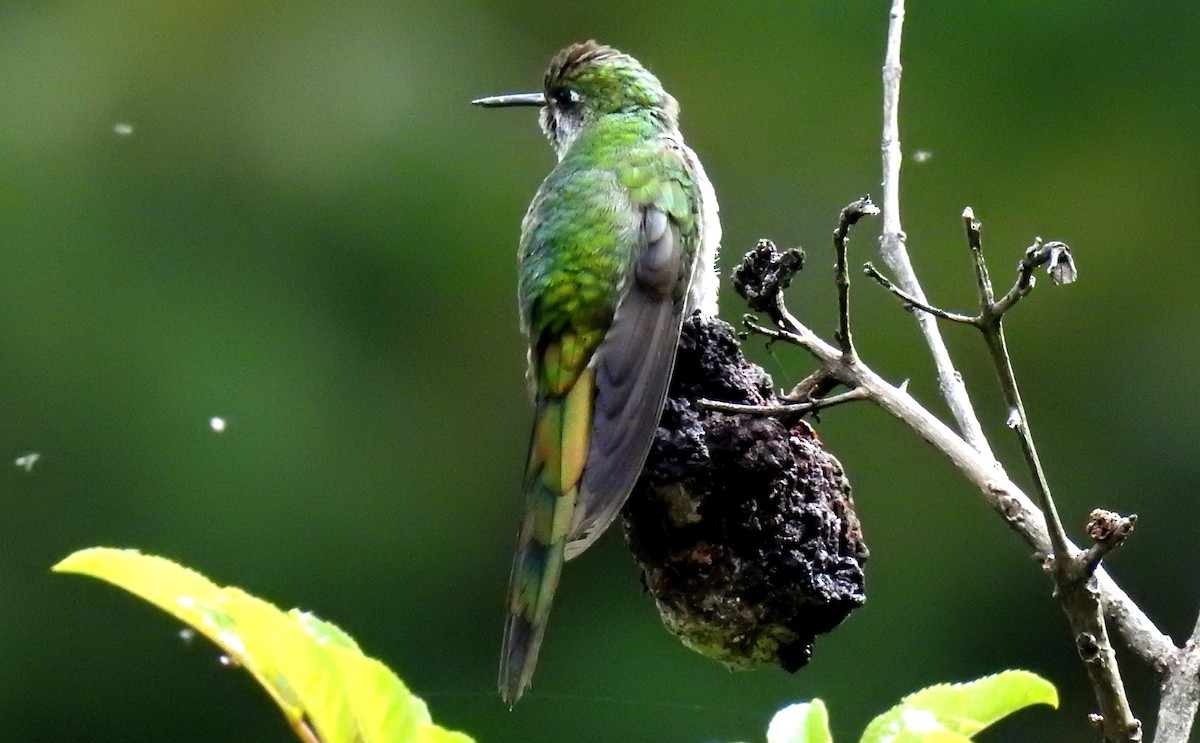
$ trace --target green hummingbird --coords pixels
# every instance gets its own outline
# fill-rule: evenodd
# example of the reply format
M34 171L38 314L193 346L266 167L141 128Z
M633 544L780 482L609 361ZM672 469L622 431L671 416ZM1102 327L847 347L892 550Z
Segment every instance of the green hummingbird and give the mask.
M518 295L521 324L528 341L528 377L536 410L524 480L526 506L512 568L499 674L499 694L511 707L529 686L563 564L586 550L616 517L635 484L653 441L667 392L682 322L694 310L716 314L718 280L714 264L721 232L715 194L699 160L683 140L678 127L678 103L636 58L590 40L564 48L550 62L541 92L484 97L472 102L483 107L538 106L540 125L559 160L539 188L523 220L519 249Z

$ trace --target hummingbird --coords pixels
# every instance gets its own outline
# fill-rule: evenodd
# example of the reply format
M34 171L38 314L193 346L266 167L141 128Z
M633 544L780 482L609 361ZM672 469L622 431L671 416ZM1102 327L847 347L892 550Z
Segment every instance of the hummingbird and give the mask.
M714 263L721 234L715 193L695 153L685 144L678 126L678 104L655 76L633 57L592 40L567 46L551 60L540 92L491 96L472 101L482 107L538 106L540 126L557 154L557 163L541 184L523 219L518 251L518 298L520 321L528 343L528 379L535 412L524 479L525 510L512 567L499 673L501 699L512 707L530 684L563 564L587 550L616 517L636 483L654 439L668 389L683 319L695 311L716 315L718 280Z

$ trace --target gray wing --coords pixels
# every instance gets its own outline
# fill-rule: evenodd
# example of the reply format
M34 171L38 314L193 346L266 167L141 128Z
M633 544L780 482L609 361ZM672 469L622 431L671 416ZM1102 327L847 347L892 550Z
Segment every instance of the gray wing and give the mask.
M572 559L590 546L616 517L637 480L654 439L669 384L684 313L686 290L691 267L677 228L665 212L651 205L643 213L638 252L634 260L634 278L615 312L613 323L595 355L596 385L592 432L575 523L565 550L566 559Z

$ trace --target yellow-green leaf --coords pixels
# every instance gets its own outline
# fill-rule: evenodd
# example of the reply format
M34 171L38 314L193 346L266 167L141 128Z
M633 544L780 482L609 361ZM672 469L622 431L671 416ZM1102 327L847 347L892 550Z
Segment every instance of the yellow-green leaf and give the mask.
M968 741L976 734L1007 715L1033 704L1046 704L1057 707L1057 692L1052 684L1035 674L1024 671L1007 671L968 683L935 685L906 696L899 704L873 720L868 726L861 739L861 743L945 743Z
M271 696L301 739L309 743L471 743L469 736L434 725L424 702L409 692L397 676L381 662L364 655L352 638L337 626L295 609L286 612L235 587L220 587L202 575L167 559L130 550L94 548L73 553L54 567L55 571L87 575L104 580L135 594L198 630L221 648L233 664L246 668Z
M768 743L831 743L832 739L828 724L828 712L822 700L815 698L812 702L792 704L779 710L773 717L768 727L767 738Z

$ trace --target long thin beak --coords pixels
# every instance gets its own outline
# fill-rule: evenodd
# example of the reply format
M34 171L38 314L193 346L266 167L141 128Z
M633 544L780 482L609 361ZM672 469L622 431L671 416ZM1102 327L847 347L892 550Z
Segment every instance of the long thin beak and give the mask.
M511 94L484 97L472 101L473 104L483 107L535 106L540 107L545 105L545 95L541 92L533 93Z

